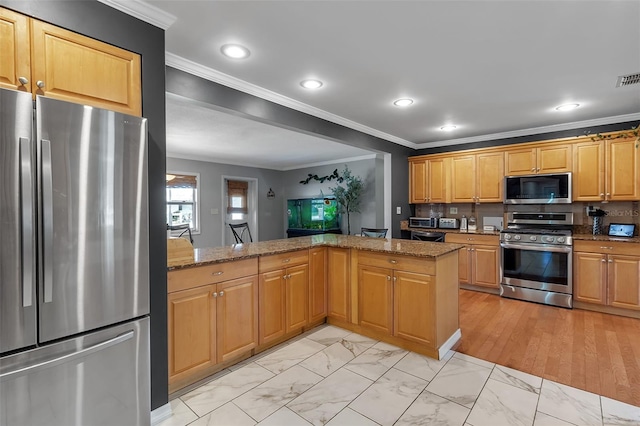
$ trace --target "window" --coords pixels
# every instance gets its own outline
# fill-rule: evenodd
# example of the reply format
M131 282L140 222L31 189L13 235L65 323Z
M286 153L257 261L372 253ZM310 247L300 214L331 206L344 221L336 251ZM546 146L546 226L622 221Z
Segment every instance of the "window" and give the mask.
M227 180L227 196L228 194L227 212L230 216L230 220L243 220L248 212L247 202L248 182L244 181L237 181Z
M199 174L175 173L168 173L166 176L166 197L167 201L166 220L168 225L172 227L183 227L183 229L187 226L193 231L199 231L199 218L197 205L199 192ZM172 234L178 235L183 231L179 230L173 230Z

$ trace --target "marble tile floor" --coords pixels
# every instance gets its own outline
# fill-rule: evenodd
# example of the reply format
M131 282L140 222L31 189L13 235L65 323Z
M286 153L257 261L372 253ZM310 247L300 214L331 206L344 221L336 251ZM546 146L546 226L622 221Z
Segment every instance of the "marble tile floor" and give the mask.
M340 426L430 425L449 426L578 426L640 425L640 408L452 351L442 361L435 360L332 326L324 325L231 367L200 383L171 396L172 417L162 422L160 426L234 426L238 425L301 426L317 425Z

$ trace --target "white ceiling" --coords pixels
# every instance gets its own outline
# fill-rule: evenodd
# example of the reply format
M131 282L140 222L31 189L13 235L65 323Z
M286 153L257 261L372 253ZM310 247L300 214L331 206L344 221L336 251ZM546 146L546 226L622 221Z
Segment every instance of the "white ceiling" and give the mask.
M617 76L640 72L640 1L357 1L225 1L147 0L140 13L149 15L163 10L167 25L175 18L166 31L167 64L321 117L416 149L640 119L640 84L616 89ZM220 55L220 45L240 42L252 51L247 60L232 60ZM302 89L298 83L305 78L320 78L325 85L315 92ZM196 121L212 142L217 129L214 121ZM567 102L581 103L581 107L571 112L556 112L554 107ZM392 106L393 99L412 97L416 102L406 109ZM170 117L168 134L182 133L181 122ZM457 130L447 133L438 129L445 124L457 124ZM208 143L209 155L216 157L218 143ZM168 109L179 109L169 100ZM298 133L292 140L299 144ZM241 121L240 127L251 126ZM102 0L111 3L123 0Z
M315 165L328 164L347 159L355 160L375 157L375 153L344 144L267 124L215 109L208 105L167 93L167 156L171 157L280 170L286 170Z

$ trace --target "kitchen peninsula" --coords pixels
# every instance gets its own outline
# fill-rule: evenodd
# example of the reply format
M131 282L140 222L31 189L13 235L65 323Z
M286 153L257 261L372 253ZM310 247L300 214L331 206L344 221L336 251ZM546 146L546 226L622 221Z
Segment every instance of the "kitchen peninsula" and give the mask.
M463 246L455 244L325 234L318 235L194 250L194 261L169 268L168 279L169 385L172 392L239 361L325 322L438 359L459 342L461 335L458 322L458 250Z

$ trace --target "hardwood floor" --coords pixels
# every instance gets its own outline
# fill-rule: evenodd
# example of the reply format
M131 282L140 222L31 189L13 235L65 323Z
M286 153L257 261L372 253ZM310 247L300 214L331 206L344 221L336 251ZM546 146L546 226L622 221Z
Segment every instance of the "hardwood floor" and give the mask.
M460 322L462 334L462 341L457 351L548 379L631 404L640 406L640 320L624 317L576 309L572 310L503 298L496 295L460 289Z

